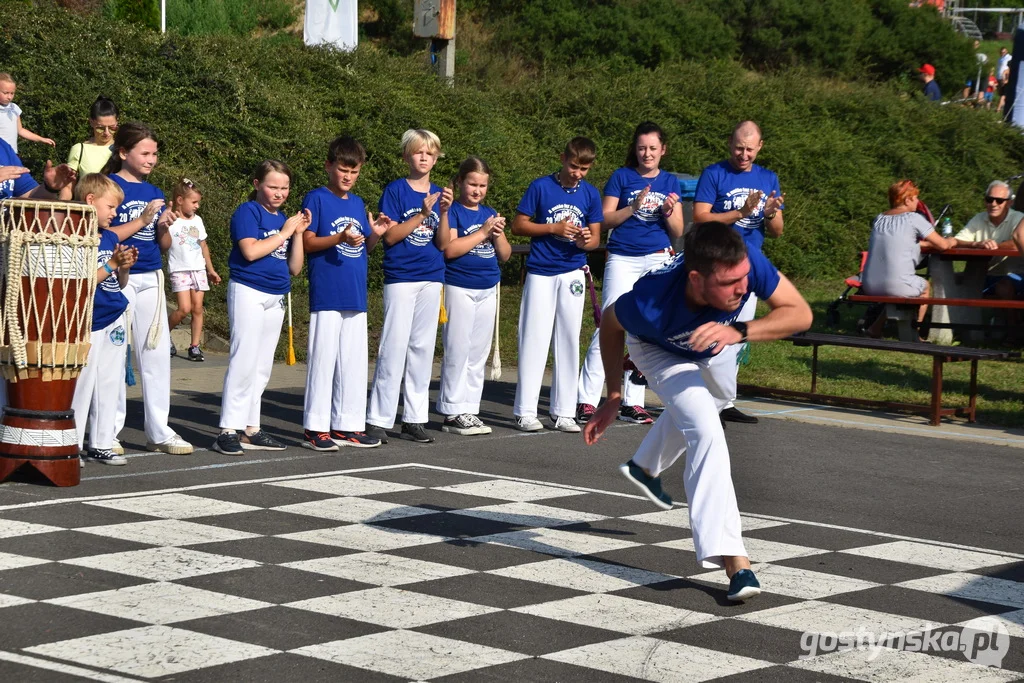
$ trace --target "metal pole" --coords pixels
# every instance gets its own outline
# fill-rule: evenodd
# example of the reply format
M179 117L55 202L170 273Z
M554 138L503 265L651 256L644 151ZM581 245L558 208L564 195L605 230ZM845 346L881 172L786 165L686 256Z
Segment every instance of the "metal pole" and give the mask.
M435 39L433 47L436 55L436 66L438 77L445 81L447 85L454 86L455 60L455 38L449 40Z
M161 0L160 7L160 12L161 16L160 21L160 27L161 33L166 33L166 0Z

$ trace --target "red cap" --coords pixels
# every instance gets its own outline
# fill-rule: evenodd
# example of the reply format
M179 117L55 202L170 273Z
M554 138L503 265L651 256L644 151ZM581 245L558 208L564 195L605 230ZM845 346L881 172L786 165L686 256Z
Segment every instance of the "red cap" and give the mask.
M935 72L935 68L930 64L926 63L917 70L922 73L934 76Z

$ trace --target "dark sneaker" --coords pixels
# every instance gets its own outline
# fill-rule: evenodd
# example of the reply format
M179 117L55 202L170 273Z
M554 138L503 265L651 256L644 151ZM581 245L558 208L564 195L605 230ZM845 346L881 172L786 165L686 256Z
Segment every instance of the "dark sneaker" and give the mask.
M367 423L365 430L365 434L369 437L379 440L381 444L388 444L388 436L386 430L382 427Z
M325 432L317 432L309 430L304 430L302 447L316 451L338 451L338 446L332 438L330 434Z
M646 377L638 369L634 369L629 377L629 382L634 385L639 386L648 386L648 381Z
M576 411L576 421L581 424L585 424L592 418L596 411L596 407L594 405L586 403L578 403Z
M261 429L255 433L250 435L243 432L239 437L241 447L245 450L267 450L278 451L285 450L286 446L274 439Z
M742 602L757 596L761 593L760 585L753 571L749 569L741 569L734 574L731 578L727 595L727 599L736 602Z
M188 350L187 355L188 360L196 362L204 362L205 360L204 354L198 346L190 346Z
M721 411L720 416L723 421L751 424L755 424L759 422L758 418L754 416L746 414L734 407L730 407Z
M619 467L619 471L629 480L656 505L665 510L671 510L674 502L662 489L660 477L652 477L631 460Z
M111 449L95 449L91 448L86 451L83 459L86 460L107 465L120 466L126 465L127 461L125 457L115 454Z
M474 416L466 414L460 414L446 417L440 431L462 435L473 435L489 433L491 430L478 420L473 420Z
M330 439L339 446L344 446L360 448L370 448L379 447L382 443L380 439L374 438L369 436L363 432L355 432L335 430L331 430L330 435Z
M177 356L177 351L176 347L172 341L170 344L170 356L173 357Z
M239 437L236 431L222 433L218 436L212 447L212 449L225 455L234 456L238 456L243 455L244 451L240 443Z
M637 424L653 424L653 418L643 407L637 406L623 406L620 410L619 420Z
M434 443L434 438L427 435L423 424L419 423L403 423L400 435L402 439L409 440L419 443Z

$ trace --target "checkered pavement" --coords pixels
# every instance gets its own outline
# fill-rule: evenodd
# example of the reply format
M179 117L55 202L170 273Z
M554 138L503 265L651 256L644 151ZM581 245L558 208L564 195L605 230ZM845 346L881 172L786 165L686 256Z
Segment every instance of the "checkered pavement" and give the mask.
M12 506L0 510L0 680L188 681L572 681L839 680L1004 681L1024 678L1024 563L1020 557L837 527L744 515L745 542L765 593L743 606L725 600L725 572L704 570L696 563L685 507L663 512L635 496L421 465L398 466ZM802 659L802 632L912 633L928 627L957 635L971 619L994 616L1011 636L1001 669L978 666L958 652L915 652L907 649L837 650Z

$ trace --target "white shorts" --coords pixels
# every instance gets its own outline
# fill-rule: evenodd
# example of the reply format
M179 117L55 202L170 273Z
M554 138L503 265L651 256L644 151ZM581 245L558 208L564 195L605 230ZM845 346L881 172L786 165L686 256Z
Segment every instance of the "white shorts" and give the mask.
M209 291L208 279L205 270L193 270L191 271L180 271L170 273L171 287L173 293L192 290L199 291Z

